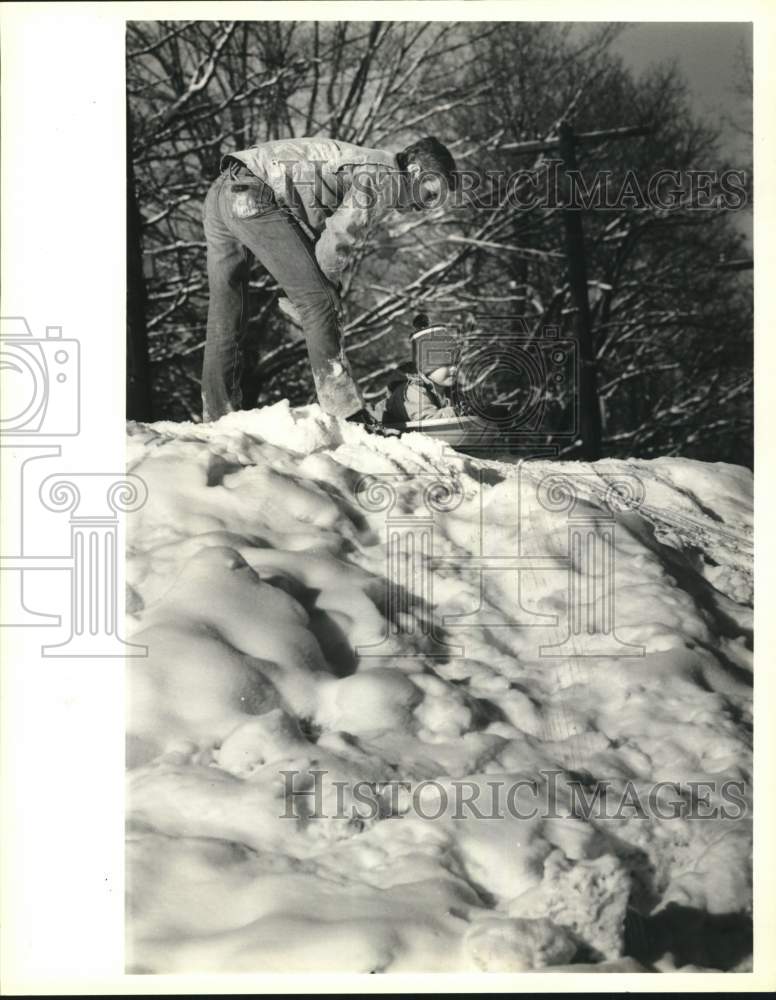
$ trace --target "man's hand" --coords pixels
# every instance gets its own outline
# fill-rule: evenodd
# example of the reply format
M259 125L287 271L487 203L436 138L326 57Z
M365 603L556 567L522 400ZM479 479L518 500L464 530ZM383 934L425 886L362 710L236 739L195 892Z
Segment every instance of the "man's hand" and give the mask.
M278 301L278 306L283 315L294 324L301 328L302 325L301 320L295 306L291 303L289 299L285 297L281 297Z

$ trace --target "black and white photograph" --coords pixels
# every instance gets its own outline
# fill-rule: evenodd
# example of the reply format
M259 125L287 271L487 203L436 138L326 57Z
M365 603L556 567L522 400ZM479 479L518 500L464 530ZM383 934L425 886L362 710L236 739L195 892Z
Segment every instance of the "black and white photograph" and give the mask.
M759 177L774 35L763 5L640 9L578 6L427 2L383 4L109 4L107 41L73 53L79 101L52 94L56 125L37 133L12 103L55 50L54 7L91 24L99 4L40 5L51 41L18 63L4 53L4 138L2 328L3 618L8 838L5 934L12 960L4 993L103 992L275 992L272 976L294 976L300 990L362 991L544 992L773 989L769 836L768 640L754 644L755 325L759 406L770 404L763 324L768 283ZM96 923L103 904L111 943L92 978L55 949L33 976L23 874L47 841L22 802L20 755L28 745L36 798L69 829L42 871L84 894L71 920ZM32 52L32 4L11 4L9 52ZM105 877L61 874L69 837ZM65 762L87 782L63 817ZM768 479L768 419L758 413L758 475ZM40 691L68 721L49 725L31 709ZM767 498L759 494L758 546L767 541ZM40 933L56 935L64 904L55 903ZM91 691L103 736L87 735ZM111 66L110 87L87 79ZM755 829L754 770L761 774Z

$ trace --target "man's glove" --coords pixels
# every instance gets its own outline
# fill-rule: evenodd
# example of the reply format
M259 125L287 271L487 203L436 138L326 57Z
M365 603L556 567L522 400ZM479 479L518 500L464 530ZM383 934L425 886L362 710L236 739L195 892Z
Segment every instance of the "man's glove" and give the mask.
M383 423L366 407L345 418L347 422L359 424L368 432L388 437L391 436L400 436L398 429L387 427Z

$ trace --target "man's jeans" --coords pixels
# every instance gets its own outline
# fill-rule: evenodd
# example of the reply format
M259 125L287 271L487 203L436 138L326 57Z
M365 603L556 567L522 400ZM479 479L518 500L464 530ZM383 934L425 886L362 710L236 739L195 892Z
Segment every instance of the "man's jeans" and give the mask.
M270 187L244 167L233 163L212 185L204 202L203 219L207 245L209 302L202 382L203 420L212 421L241 406L240 378L242 363L242 340L247 319L248 279L252 254L267 270L287 294L302 323L319 403L325 412L345 418L363 408L362 397L352 377L341 340L339 320L340 303L337 290L319 268L311 241L306 237L290 210L278 204Z

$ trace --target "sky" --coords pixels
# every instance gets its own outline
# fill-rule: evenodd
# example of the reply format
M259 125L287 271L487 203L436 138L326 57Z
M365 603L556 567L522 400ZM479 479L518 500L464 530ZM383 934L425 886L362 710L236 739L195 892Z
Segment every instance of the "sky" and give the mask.
M629 25L612 46L634 72L639 73L654 63L675 60L689 85L697 112L719 123L725 115L742 121L748 112L735 90L740 48L745 45L751 56L752 44L752 24L745 22L713 23L672 22L668 23L637 23ZM725 125L724 134L726 145L731 154L747 155L746 145L733 129Z
M675 60L689 87L695 111L719 126L722 133L722 149L736 167L743 169L751 162L751 141L738 133L728 122L728 118L744 123L751 110L735 91L740 62L740 48L745 46L751 57L752 47L752 28L749 22L647 22L630 24L611 47L637 75L654 63ZM752 231L751 210L736 213L736 222L750 240Z

